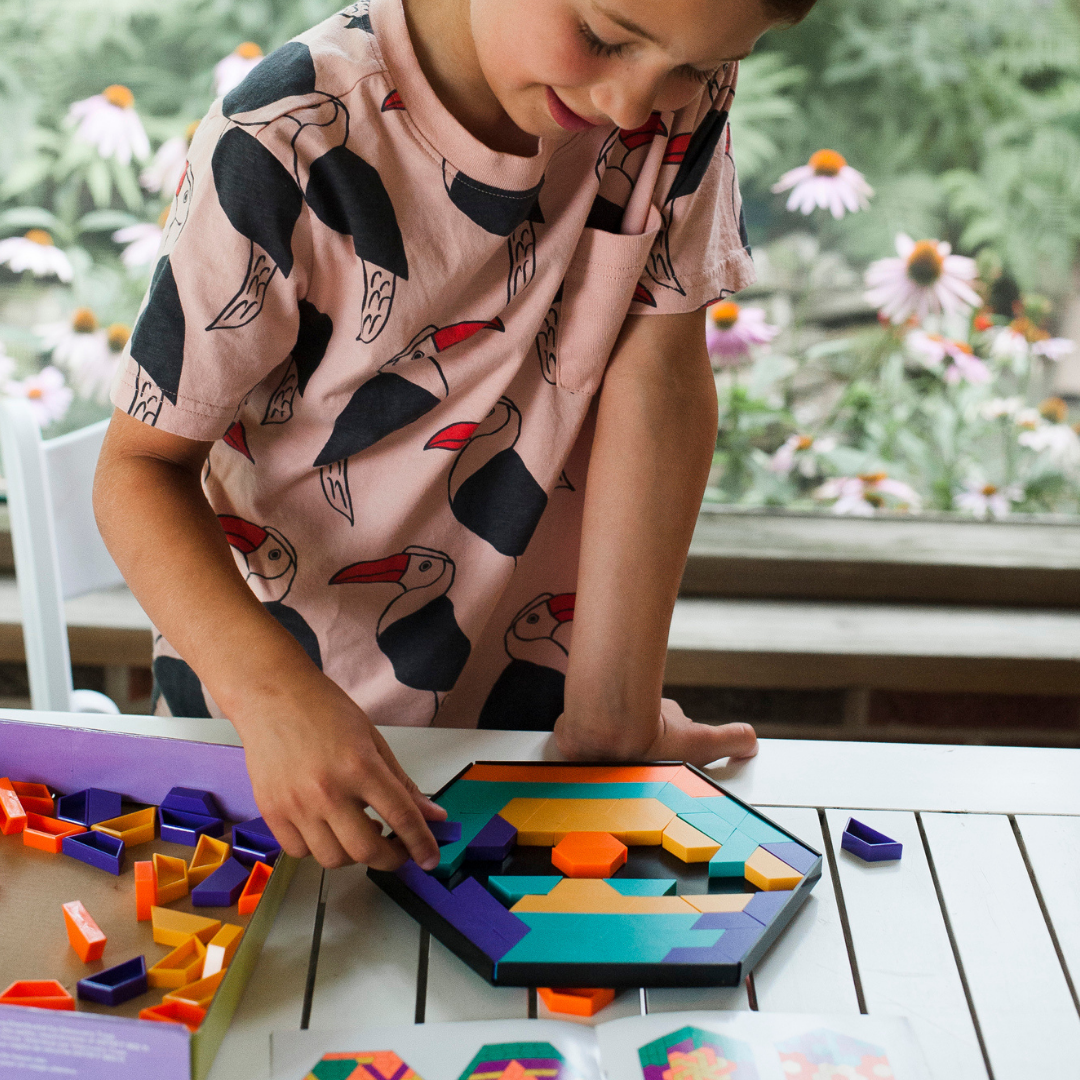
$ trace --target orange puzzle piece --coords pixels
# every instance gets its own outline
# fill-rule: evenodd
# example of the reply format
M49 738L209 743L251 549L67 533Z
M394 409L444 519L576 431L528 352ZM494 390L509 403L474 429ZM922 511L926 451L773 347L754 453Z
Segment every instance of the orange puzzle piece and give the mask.
M193 888L215 872L228 859L230 852L230 843L204 834L199 837L188 871L189 886Z
M608 833L598 832L571 832L553 848L551 862L569 878L605 878L610 876L627 861L627 847Z
M0 996L0 1005L18 1005L63 1011L75 1011L75 1002L70 993L56 980L18 980L6 988Z
M157 886L156 875L153 861L135 861L134 866L135 896L137 921L147 921L151 919L152 908L155 904L157 895Z
M207 953L206 946L198 937L190 936L147 970L147 982L149 987L175 989L200 980Z
M104 952L107 939L80 900L62 904L62 909L69 942L84 963L99 960Z
M202 974L204 979L216 974L228 967L238 947L245 929L236 924L224 923L207 944L207 955Z
M540 987L536 990L550 1011L579 1016L593 1016L613 1001L616 995L616 990L605 988L554 988Z
M221 921L170 909L154 906L151 911L151 917L154 941L160 944L171 945L181 945L188 937L196 936L205 944L211 941L221 928Z
M206 1010L188 1001L175 999L167 1002L163 1001L160 1005L142 1009L139 1013L139 1019L146 1020L182 1024L188 1027L189 1031L195 1032L206 1015Z
M210 976L199 979L177 989L172 990L164 995L163 1002L182 1000L207 1010L225 974L224 969Z
M759 846L745 862L745 879L764 891L790 890L796 888L802 879L802 874L788 865L765 849Z
M49 816L54 815L54 801L48 787L43 784L11 781L11 785L26 812Z
M260 861L255 863L251 873L238 900L238 914L243 915L253 913L261 899L266 884L273 869L269 865Z
M30 812L27 816L23 836L23 845L51 853L56 854L61 853L63 838L88 831L83 826Z
M186 862L182 859L165 855L155 852L152 857L156 883L155 888L155 904L160 906L178 899L188 894L189 886Z
M0 832L4 835L12 835L20 832L24 829L27 819L27 813L14 789L11 781L7 778L0 778Z

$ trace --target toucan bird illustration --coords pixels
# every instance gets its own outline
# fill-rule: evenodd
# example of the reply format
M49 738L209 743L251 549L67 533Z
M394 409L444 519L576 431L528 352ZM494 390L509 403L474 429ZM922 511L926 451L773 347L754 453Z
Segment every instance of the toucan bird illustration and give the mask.
M565 676L563 671L568 655L575 601L575 593L554 594L544 593L534 599L516 615L505 636L505 648L511 659L492 688L481 711L478 726L485 729L551 731L563 709Z
M454 515L461 524L488 542L500 553L515 558L523 554L547 504L547 494L530 472L515 448L521 433L522 418L519 409L509 398L502 397L483 421L473 424L466 422L450 425L433 435L424 448L456 451L457 455L448 479L450 505Z

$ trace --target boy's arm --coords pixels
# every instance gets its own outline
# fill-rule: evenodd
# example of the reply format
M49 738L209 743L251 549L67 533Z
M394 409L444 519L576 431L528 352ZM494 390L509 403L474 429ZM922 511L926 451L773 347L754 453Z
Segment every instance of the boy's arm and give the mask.
M691 723L673 701L660 702L670 620L715 447L717 412L715 385L705 345L705 311L686 314L629 316L609 361L599 398L595 436L588 469L572 642L566 682L565 710L555 729L560 749L570 757L686 760L702 765L724 756L747 757L756 752L756 735L747 723L716 726Z
M444 817L444 811L418 792L368 718L351 699L313 664L299 644L264 608L242 579L217 518L202 492L200 474L212 444L195 442L152 428L116 410L102 449L95 481L94 502L100 533L137 599L156 626L188 662L241 735L257 804L287 853L299 857L312 853L325 867L357 860L385 870L398 866L403 854L363 810L370 805L389 823L414 859L427 869L438 862L438 848L424 820Z

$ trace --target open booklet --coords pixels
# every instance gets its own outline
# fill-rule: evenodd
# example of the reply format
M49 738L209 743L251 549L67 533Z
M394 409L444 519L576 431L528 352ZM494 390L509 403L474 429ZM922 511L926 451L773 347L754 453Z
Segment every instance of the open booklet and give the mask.
M504 1020L361 1028L351 1031L275 1032L272 1037L272 1080L600 1080L930 1080L924 1061L906 1019L701 1011L628 1017L589 1027L573 1023L541 1020Z

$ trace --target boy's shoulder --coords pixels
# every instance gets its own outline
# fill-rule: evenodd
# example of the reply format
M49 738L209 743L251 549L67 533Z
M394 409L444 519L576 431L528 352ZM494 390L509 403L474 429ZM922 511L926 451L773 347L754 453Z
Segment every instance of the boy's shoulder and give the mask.
M367 78L384 73L386 69L375 40L368 12L369 0L359 0L276 49L251 70L245 79L222 99L220 107L223 117L249 125L262 125L293 112L346 97Z

